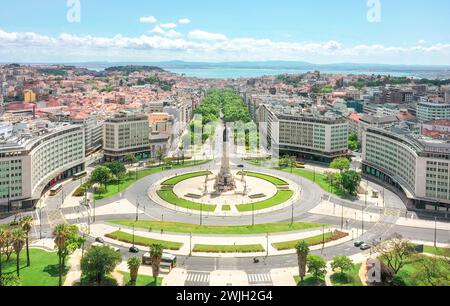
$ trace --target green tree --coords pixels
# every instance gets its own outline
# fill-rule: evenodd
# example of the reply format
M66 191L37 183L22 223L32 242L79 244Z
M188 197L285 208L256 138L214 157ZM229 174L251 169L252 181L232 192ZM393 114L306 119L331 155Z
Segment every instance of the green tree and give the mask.
M326 273L326 264L325 260L321 257L317 255L315 255L309 254L307 258L307 264L309 273L310 273L317 279L323 278Z
M344 189L348 194L352 195L356 195L357 193L357 189L360 184L361 180L361 175L355 171L351 170L347 171L346 171L341 174L341 184Z
M77 226L73 225L60 224L55 227L53 231L54 243L58 250L57 255L58 253L59 265L59 286L62 286L62 278L65 266L65 262L66 258L76 250L80 248L84 242L82 237L78 235L78 230Z
M419 280L424 283L428 286L450 286L450 277L449 273L450 269L450 261L439 258L424 256L420 256L417 261L419 267L416 272L412 275L412 279Z
M333 259L332 263L331 261L331 267L333 271L339 270L339 273L343 275L348 271L352 270L354 267L354 265L352 261L349 257L345 256L336 256Z
M349 145L349 149L353 151L356 151L360 149L361 148L361 144L358 139L358 135L355 133L351 133L350 132L348 141Z
M137 257L132 257L128 260L127 264L130 271L130 284L134 286L135 285L136 285L138 274L139 269L141 264L141 260Z
M375 247L375 251L380 255L380 259L387 264L388 267L391 268L394 274L397 275L400 270L404 267L410 257L413 253L413 251L409 242L410 241L404 240L400 235L396 235L390 240L380 244Z
M3 253L4 253L6 257L6 260L8 263L13 252L13 247L12 247L14 239L13 238L12 232L10 228L6 228L8 229L4 229L3 238Z
M114 271L117 265L121 262L122 258L121 254L117 252L108 246L98 246L94 247L91 247L82 258L80 263L81 267L82 275L86 277L91 282L95 282L101 286L106 275Z
M104 166L111 170L111 174L117 177L126 173L126 169L124 164L122 162L118 161L114 161L112 162L106 163Z
M347 158L341 157L343 158L338 158L334 159L330 165L331 168L334 169L338 170L341 172L345 171L350 169L350 162Z
M152 244L150 247L150 254L152 266L152 272L154 279L155 284L157 283L157 279L159 275L160 270L160 266L163 253L163 248L161 244Z
M90 179L93 183L97 183L104 186L105 190L106 188L106 184L110 181L112 177L112 173L110 169L108 167L102 166L97 166L91 174L91 178Z
M27 263L27 267L31 266L30 265L29 243L29 234L32 228L33 223L34 219L30 216L24 216L24 217L20 219L19 224L21 228L22 228L26 235L26 247Z
M25 245L26 235L22 228L16 228L12 231L13 241L13 247L14 251L16 254L16 271L17 277L20 277L20 253Z
M301 281L302 283L307 272L306 271L307 259L309 252L309 247L307 243L303 240L302 240L295 246L297 257L299 269L299 274Z
M125 158L126 161L130 164L132 164L136 162L137 160L136 156L133 154L128 154Z

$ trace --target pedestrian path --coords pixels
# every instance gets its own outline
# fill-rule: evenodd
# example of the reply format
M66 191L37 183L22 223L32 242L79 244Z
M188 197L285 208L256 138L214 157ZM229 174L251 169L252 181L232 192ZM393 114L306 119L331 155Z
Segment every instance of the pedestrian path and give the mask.
M208 272L191 272L187 271L187 277L185 282L185 286L209 286L210 280L210 273Z
M256 274L248 274L248 279L249 285L258 285L256 286L263 285L272 286L273 284L270 273L260 273Z

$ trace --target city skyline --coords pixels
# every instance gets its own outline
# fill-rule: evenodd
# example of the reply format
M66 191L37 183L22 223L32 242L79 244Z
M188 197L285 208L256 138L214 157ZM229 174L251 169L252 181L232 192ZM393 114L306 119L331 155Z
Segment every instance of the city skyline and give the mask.
M358 63L424 65L450 65L450 51L449 34L438 30L448 28L449 22L446 13L450 8L448 1L436 1L432 7L424 1L369 1L355 0L339 3L284 1L282 5L272 1L259 1L258 5L233 1L226 3L207 3L203 1L192 1L188 4L173 0L169 5L158 2L138 3L132 6L122 3L112 3L104 1L46 1L38 4L23 0L4 4L0 17L0 57L3 62L72 62L95 61L166 61L173 60L218 62L237 61L267 61L271 60L304 61L320 64L345 62ZM32 18L38 13L42 18Z

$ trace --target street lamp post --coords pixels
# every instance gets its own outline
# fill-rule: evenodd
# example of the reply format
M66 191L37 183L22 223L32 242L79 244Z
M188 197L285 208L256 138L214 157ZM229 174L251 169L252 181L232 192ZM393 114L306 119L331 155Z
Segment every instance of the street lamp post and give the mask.
M266 245L266 257L270 256L269 255L269 233L266 233L266 242L267 240Z
M132 227L133 231L132 240L133 248L135 248L135 225L134 223Z
M190 244L189 251L190 249L189 256L192 256L192 232L190 232Z
M255 224L255 215L254 204L252 201L252 226L256 225Z
M436 249L437 245L437 217L435 217L435 221L434 236L434 246Z
M322 237L323 239L322 244L322 248L324 248L325 244L325 225L323 225L322 228L323 232L322 230Z
M39 221L40 237L39 235L41 241L42 237L42 208L40 204L39 207Z
M65 194L64 188L63 186L61 193L61 206L60 208L61 210L64 204L64 202Z
M138 221L139 221L139 212L138 214L139 206L139 199L137 199L136 212L135 220Z
M291 225L295 224L294 223L294 205L295 205L294 201L292 201L291 210Z
M343 230L344 224L344 207L341 203L341 230Z
M200 203L200 209L201 207L200 214L200 226L202 226L202 219L203 215L202 217L203 213L203 203Z
M361 235L365 234L364 233L364 207L362 207L362 231Z
M96 206L95 191L95 186L92 187L93 199L93 223L97 222L96 221Z

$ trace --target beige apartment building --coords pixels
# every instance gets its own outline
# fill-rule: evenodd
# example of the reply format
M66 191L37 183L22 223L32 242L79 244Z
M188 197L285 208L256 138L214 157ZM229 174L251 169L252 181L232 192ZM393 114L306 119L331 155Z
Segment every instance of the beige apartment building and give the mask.
M266 105L259 107L259 111L258 121L263 124L260 129L263 135L263 141L265 145L279 151L280 156L287 155L296 156L300 159L328 163L338 157L348 156L348 141L349 125L345 118L341 117L327 117L315 115L297 114L285 114L277 112Z
M128 155L134 155L139 160L150 158L150 128L147 115L122 112L105 121L103 127L103 142L104 156L106 161L112 161L114 160L125 161Z

